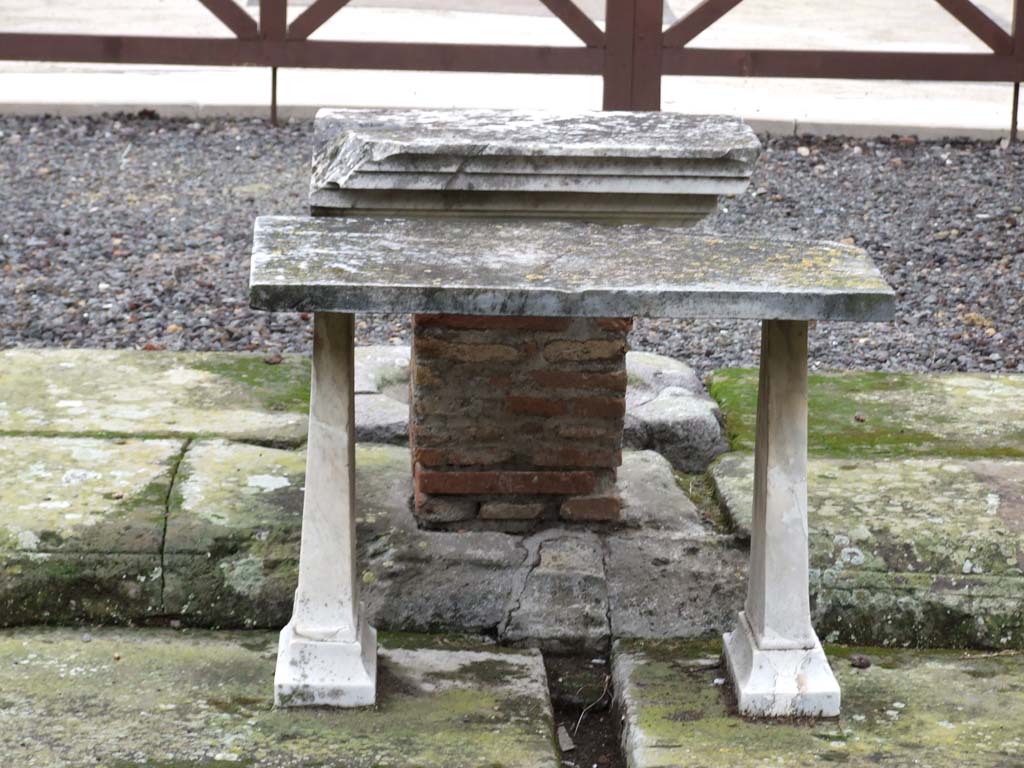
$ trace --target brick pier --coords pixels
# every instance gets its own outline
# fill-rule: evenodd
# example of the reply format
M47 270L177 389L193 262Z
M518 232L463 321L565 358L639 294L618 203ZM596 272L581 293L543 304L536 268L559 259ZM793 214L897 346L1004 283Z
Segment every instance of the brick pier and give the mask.
M415 512L421 524L432 527L486 527L501 521L503 527L516 520L528 524L549 520L616 522L621 508L615 489L616 468L620 465L626 384L625 356L631 318L497 317L458 315L420 315L414 321L410 434L415 476Z

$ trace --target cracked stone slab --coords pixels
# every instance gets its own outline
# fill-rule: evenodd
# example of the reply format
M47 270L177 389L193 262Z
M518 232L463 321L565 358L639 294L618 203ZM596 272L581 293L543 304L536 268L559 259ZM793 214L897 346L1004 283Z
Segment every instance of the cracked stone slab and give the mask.
M843 765L852 768L872 768L878 764L938 768L998 768L1024 763L1024 747L1017 724L1024 721L1024 701L1018 690L1024 667L1024 655L831 647L826 649L843 694L841 718L808 722L763 722L737 717L718 642L624 642L617 643L613 656L614 687L624 722L622 741L628 768L675 768L685 766L764 768L780 765ZM869 657L870 668L854 668L849 661L854 652Z
M626 225L612 227L577 221L498 221L468 218L400 217L303 217L269 216L256 219L250 278L250 303L253 308L275 311L391 312L542 316L821 319L871 321L892 320L895 295L865 251L836 243L687 234L679 228Z
M185 454L174 490L167 532L165 607L188 623L204 626L282 626L289 618L296 583L305 464L304 453L221 441L198 441ZM506 616L514 581L527 556L517 537L487 532L435 533L418 530L409 506L412 491L408 448L359 444L356 455L357 529L362 595L369 620L379 627L424 631L443 626L468 631L493 631Z
M636 533L609 537L605 540L605 563L612 636L635 638L699 637L731 629L738 609L745 599L748 553L727 537L706 534L697 539L666 532L657 534Z
M653 451L623 451L623 464L619 467L617 483L622 503L622 524L632 528L641 528L648 531L668 531L694 538L705 536L707 531L694 504L678 485L671 465L665 457Z
M1024 578L1024 461L984 459L833 459L811 458L808 470L808 506L811 576L816 626L823 635L846 642L893 643L912 635L920 645L1020 647L1024 644L1024 601L1020 587ZM711 470L717 494L740 536L748 539L752 507L753 457L736 453L720 457Z
M871 372L828 372L809 375L809 454L838 457L941 456L964 458L1024 458L1024 374L914 374ZM727 369L714 372L709 389L726 415L733 451L753 451L756 413L757 370Z
M598 535L588 532L546 531L524 540L523 545L530 553L533 566L526 575L522 591L514 601L507 620L498 633L507 642L535 644L554 652L598 652L606 650L609 642L608 599L603 563L602 543Z
M0 551L0 625L47 622L136 621L161 612L161 547L165 505L175 465L185 443L174 440L102 440L87 438L0 437Z
M162 630L92 630L90 643L75 629L27 629L0 633L0 704L7 727L0 729L0 751L10 764L26 767L104 765L243 765L259 768L344 764L348 768L480 768L557 768L552 717L542 659L536 651L509 652L489 645L386 634L380 637L377 705L371 708L342 710L272 708L277 633L181 632Z

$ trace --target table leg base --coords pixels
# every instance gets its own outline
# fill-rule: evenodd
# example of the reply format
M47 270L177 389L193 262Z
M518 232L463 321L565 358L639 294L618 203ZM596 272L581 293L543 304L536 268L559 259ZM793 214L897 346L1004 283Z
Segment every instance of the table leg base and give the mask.
M310 640L296 635L291 622L281 631L275 675L275 705L279 707L314 706L349 707L371 706L375 703L377 658L376 631L362 621L358 642L342 643Z
M735 687L740 714L755 717L781 717L794 716L837 717L840 712L840 689L821 645L816 638L814 648L787 650L763 650L759 648L744 613L739 612L736 630L723 636L725 657L729 673Z

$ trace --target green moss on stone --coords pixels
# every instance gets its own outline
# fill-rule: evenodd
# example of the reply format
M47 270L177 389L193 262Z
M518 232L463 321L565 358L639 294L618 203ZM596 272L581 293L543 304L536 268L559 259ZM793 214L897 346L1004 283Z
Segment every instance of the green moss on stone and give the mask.
M616 651L616 670L627 723L627 743L632 751L632 764L653 768L686 765L763 767L781 765L820 766L839 764L858 767L927 765L931 768L992 767L1024 763L1024 744L1015 723L1024 722L1024 700L1018 680L1024 671L1024 655L966 655L956 652L915 652L891 649L830 647L826 649L843 691L842 715L838 720L760 721L737 717L730 687L714 683L727 675L718 660L718 649L652 642L639 646L619 646ZM853 669L848 660L853 653L866 654L873 664L867 669Z
M812 373L809 378L809 451L811 455L846 457L922 456L979 457L1024 457L1024 376L1005 374L905 374L874 372ZM756 417L757 371L753 369L725 369L714 372L708 389L724 411L733 450L753 450Z
M555 768L559 765L552 743L552 725L539 655L529 651L495 657L487 647L450 652L419 648L409 639L393 641L408 648L382 651L378 664L378 705L355 710L273 708L273 681L277 633L135 631L93 630L90 642L83 642L81 630L32 630L0 633L0 681L6 727L0 730L0 751L11 764L37 764L176 765L325 766L352 768Z

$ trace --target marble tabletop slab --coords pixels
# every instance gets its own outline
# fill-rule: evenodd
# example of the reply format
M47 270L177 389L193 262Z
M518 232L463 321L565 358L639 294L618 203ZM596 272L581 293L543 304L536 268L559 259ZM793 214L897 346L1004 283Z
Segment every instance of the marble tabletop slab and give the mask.
M381 313L458 313L491 315L708 318L887 321L894 317L894 293L864 250L834 243L689 234L678 228L637 225L607 225L568 221L499 221L486 219L353 217L349 218L272 216L257 219L251 267L250 302L254 308L275 311L325 311Z

